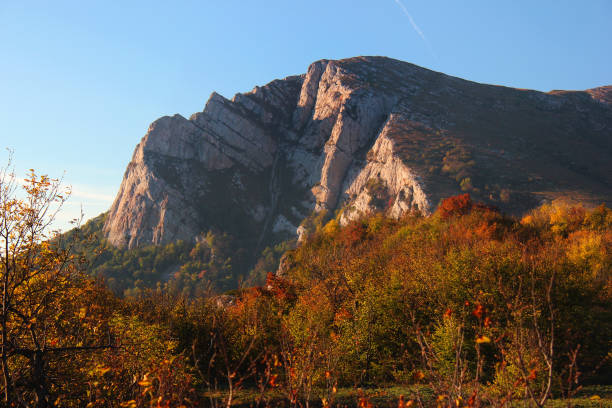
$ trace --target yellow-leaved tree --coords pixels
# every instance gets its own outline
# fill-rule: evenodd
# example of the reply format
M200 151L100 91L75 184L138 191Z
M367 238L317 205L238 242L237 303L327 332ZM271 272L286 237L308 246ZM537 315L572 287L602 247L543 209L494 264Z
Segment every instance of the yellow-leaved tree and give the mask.
M69 190L62 187L61 181L44 176L38 176L32 169L22 183L15 177L10 158L7 166L0 170L0 361L2 371L0 384L5 405L45 407L58 405L57 396L65 395L68 399L70 392L61 378L71 377L64 371L72 369L75 354L89 353L113 347L113 342L104 319L99 319L96 312L88 300L92 282L84 278L79 257L74 255L69 244L63 241L62 235L51 230L57 214L70 194Z

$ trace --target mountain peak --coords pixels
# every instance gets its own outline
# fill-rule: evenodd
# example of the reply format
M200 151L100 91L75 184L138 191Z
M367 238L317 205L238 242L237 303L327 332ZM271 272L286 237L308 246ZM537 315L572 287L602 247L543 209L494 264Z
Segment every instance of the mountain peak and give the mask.
M129 247L193 239L211 229L224 231L241 237L246 252L260 251L263 246L292 237L312 213L341 211L340 221L346 222L368 212L383 211L396 218L409 211L432 212L442 198L468 191L475 199L516 213L563 195L588 203L610 202L612 195L612 86L582 91L553 91L548 93L475 83L382 56L363 56L339 60L320 60L310 65L305 74L276 80L228 99L214 92L203 110L186 119L179 115L155 120L135 151L103 229L112 245Z

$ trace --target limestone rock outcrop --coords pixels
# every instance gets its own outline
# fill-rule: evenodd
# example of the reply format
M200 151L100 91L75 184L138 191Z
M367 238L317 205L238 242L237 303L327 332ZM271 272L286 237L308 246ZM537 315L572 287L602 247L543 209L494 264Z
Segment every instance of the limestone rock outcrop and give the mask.
M442 198L467 191L477 199L515 213L565 194L587 203L611 202L612 190L612 86L583 91L555 91L547 93L480 84L441 74L404 62L382 57L360 57L336 61L324 60L313 63L305 74L277 80L229 100L214 92L203 110L187 119L179 115L156 120L136 148L103 229L112 245L125 248L193 239L211 229L227 231L244 239L244 249L255 254L268 244L296 236L302 221L314 212L342 210L340 219L343 224L368 212L383 211L396 218L409 211L433 212Z

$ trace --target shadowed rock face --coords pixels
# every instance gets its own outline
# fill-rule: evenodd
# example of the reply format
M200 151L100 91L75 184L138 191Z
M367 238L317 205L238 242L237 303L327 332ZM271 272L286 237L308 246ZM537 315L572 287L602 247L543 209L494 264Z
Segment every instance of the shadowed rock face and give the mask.
M313 211L343 209L342 223L373 210L385 211L395 218L410 210L432 212L442 198L468 191L476 199L516 213L562 195L590 204L612 201L612 86L583 91L554 91L547 93L480 84L441 74L404 62L382 57L360 57L337 61L319 61L312 64L306 74L277 80L229 100L214 92L203 110L187 119L179 115L156 120L136 148L103 230L113 246L132 248L143 245L195 239L198 234L214 228L244 237L246 247L255 252L265 244L294 236L299 223Z

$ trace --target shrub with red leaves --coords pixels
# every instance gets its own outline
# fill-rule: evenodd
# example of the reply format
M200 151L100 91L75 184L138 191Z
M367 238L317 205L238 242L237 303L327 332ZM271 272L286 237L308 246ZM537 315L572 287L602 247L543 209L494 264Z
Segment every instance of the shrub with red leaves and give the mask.
M266 284L267 289L272 292L275 297L280 300L286 301L290 301L294 300L297 296L295 292L295 288L293 284L289 281L280 277L270 271L267 275Z
M438 210L441 216L445 219L449 218L453 216L464 215L470 212L473 207L473 203L469 193L460 195L454 196L443 200Z
M352 222L344 228L340 236L340 240L344 243L346 247L350 247L362 241L365 237L367 233L367 228L361 220Z

